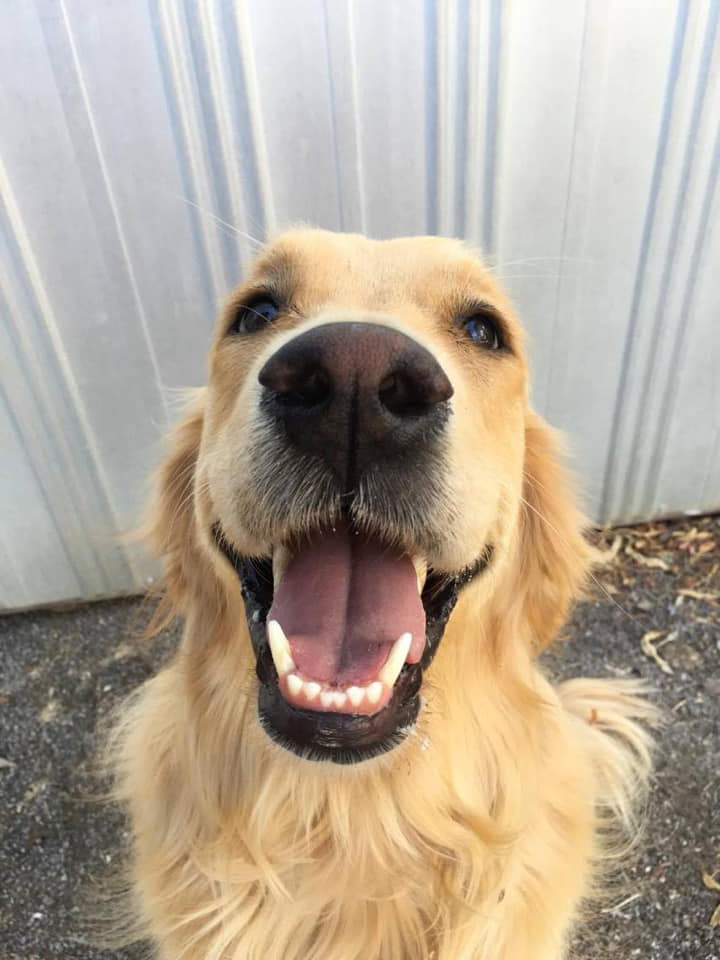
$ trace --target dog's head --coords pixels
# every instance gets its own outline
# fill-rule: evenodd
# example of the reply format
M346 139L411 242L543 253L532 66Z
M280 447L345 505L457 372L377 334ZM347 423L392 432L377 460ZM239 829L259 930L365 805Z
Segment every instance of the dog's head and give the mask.
M527 407L528 379L522 332L506 297L476 256L459 242L434 237L377 242L358 236L306 230L287 233L268 246L222 313L211 354L209 385L180 429L174 452L161 474L154 538L168 558L167 580L173 602L189 616L188 645L221 643L244 649L247 675L256 670L258 716L267 734L293 751L312 758L351 762L381 753L398 743L415 723L423 696L423 678L441 644L463 644L470 658L484 642L502 659L504 643L539 650L556 631L585 566L585 548L548 429ZM444 637L462 606L484 614L493 630Z

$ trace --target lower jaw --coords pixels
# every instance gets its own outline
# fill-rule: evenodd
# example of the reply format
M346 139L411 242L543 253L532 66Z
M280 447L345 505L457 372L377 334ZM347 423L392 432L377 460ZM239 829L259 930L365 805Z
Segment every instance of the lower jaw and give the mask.
M372 759L390 751L401 743L412 730L420 709L419 689L422 681L422 673L419 666L405 668L398 679L390 702L378 712L370 715L335 713L306 710L293 706L283 698L275 682L268 678L265 682L261 679L258 696L258 712L261 725L272 740L297 755L308 760L348 765Z
M454 575L428 576L423 594L426 617L426 646L420 663L405 665L396 681L390 702L375 714L347 714L306 710L293 706L284 699L278 687L278 678L266 637L266 620L273 600L271 559L259 562L249 560L235 551L217 522L212 529L212 536L220 551L232 565L240 580L248 627L256 658L256 670L259 681L258 712L261 725L273 741L305 759L343 764L352 764L371 759L388 752L402 742L412 730L420 709L419 693L424 671L429 667L461 590L472 580L487 569L493 558L493 545L487 544L475 562Z

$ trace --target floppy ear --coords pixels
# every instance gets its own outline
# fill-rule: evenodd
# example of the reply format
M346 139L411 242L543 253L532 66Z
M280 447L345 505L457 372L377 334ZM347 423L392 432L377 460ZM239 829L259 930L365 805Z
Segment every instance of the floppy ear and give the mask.
M559 435L531 410L526 421L522 503L520 508L519 529L509 586L511 593L507 599L523 622L514 625L529 635L533 650L538 653L552 641L567 615L571 601L578 595L587 575L593 551L582 535L584 520L577 508L568 475L560 461L562 447Z
M198 585L200 572L207 562L203 557L198 542L194 510L194 498L197 463L203 426L204 391L198 391L193 397L182 419L169 436L170 452L156 473L154 495L143 532L144 537L154 551L164 561L163 595L149 628L151 633L167 625L177 613L186 608L189 595Z

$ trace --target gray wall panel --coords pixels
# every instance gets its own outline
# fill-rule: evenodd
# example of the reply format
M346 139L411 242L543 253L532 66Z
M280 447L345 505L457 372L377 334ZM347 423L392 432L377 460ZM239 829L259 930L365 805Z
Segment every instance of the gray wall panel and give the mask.
M463 236L481 248L515 299L530 331L536 406L569 434L591 515L606 522L720 508L720 329L718 189L720 170L720 0L556 0L104 0L6 0L0 9L0 229L2 440L0 491L0 601L6 608L138 589L155 567L115 534L136 524L160 437L173 417L174 392L203 382L206 349L218 306L266 235L298 220L380 236L428 232Z

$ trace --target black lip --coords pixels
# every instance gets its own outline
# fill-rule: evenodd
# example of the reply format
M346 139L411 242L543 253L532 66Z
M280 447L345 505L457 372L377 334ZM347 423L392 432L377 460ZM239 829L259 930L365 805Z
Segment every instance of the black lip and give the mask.
M298 709L289 704L282 696L276 682L260 682L258 708L261 724L273 740L295 753L312 760L328 760L341 764L351 764L385 753L403 740L416 720L420 705L418 693L422 680L422 672L417 665L406 665L396 683L391 701L378 713L371 715L354 715Z
M431 663L462 588L487 569L493 554L493 545L487 545L476 562L454 575L429 575L423 593L423 602L426 612L426 646L420 662L404 666L396 682L391 700L381 711L371 715L355 715L298 709L287 702L279 691L277 674L266 637L266 618L273 599L272 568L269 558L257 559L245 557L234 550L218 522L211 528L215 542L236 571L241 585L248 626L256 658L256 672L259 680L258 711L261 724L273 740L306 759L348 764L372 758L390 750L401 742L412 728L420 708L419 693L424 672Z

